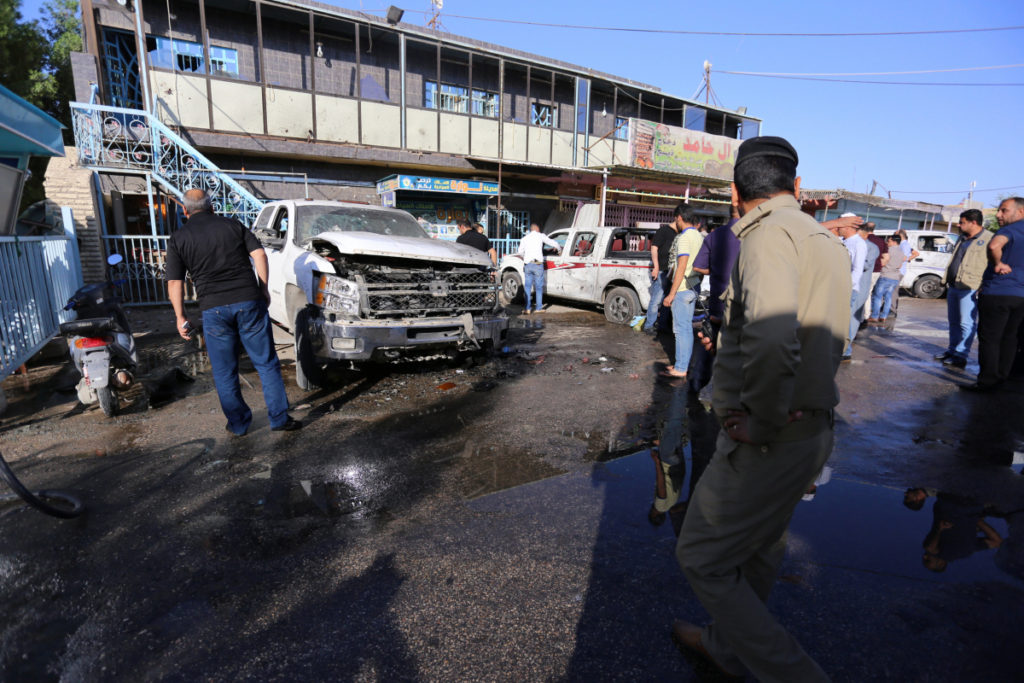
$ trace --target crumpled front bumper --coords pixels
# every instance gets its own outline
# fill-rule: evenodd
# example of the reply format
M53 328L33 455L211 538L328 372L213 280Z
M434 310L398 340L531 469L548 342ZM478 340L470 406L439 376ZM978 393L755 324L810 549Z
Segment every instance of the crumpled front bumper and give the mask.
M310 318L308 332L314 355L321 359L360 361L389 361L405 356L423 355L450 350L473 350L489 342L495 347L502 345L507 337L509 322L507 315L500 313L488 313L475 316L468 314L444 318L358 321L344 320L330 320L321 314Z

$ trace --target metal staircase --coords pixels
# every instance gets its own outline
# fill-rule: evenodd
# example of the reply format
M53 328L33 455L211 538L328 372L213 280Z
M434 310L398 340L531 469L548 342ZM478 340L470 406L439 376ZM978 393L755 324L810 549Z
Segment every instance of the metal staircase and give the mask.
M187 189L198 188L205 189L210 196L216 213L237 219L247 226L251 226L264 204L232 178L220 171L212 162L155 117L145 111L92 104L73 102L71 106L73 128L80 165L93 169L146 174L180 200Z

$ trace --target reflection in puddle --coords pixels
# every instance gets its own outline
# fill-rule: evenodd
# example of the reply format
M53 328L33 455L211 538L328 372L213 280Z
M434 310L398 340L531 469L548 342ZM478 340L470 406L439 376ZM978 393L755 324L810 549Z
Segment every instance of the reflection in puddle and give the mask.
M457 473L457 488L460 496L470 500L491 493L562 474L566 472L524 452L493 446L478 448L467 448L459 458L455 466Z

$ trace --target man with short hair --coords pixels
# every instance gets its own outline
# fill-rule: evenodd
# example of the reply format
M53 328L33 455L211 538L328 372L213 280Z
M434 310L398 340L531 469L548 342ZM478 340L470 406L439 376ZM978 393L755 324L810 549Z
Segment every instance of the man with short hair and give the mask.
M272 431L294 431L303 425L288 414L288 401L273 340L273 334L267 307L270 300L267 256L256 237L238 221L213 214L210 197L202 189L190 189L184 193L183 204L188 221L167 240L166 273L169 294L180 336L189 339L189 323L184 314L184 280L187 272L195 284L202 316L204 338L214 380L222 410L227 418L226 430L236 436L244 436L251 425L253 414L241 395L238 371L238 348L243 346L259 374Z
M851 359L853 341L860 324L858 316L863 306L860 289L867 255L867 242L860 236L858 228L848 225L842 225L838 230L838 234L842 239L848 251L850 260L850 272L852 287L852 291L850 303L850 317L848 342L844 350L842 360L847 361Z
M980 370L975 384L960 386L971 391L989 391L998 387L1009 377L1017 350L1018 331L1024 318L1024 198L1012 197L1002 201L996 215L1000 229L990 240L988 246L988 266L983 276L978 298L979 321L978 328Z
M673 241L668 260L671 271L671 285L663 300L664 305L671 307L675 342L675 354L674 363L661 373L667 377L685 379L692 355L694 338L693 315L702 275L693 271L693 262L703 242L703 237L697 228L700 221L699 216L691 206L682 202L675 209L674 226L678 233Z
M876 226L874 222L868 221L859 226L861 236L865 238L868 243L873 245L878 248L878 253L870 269L871 273L869 287L867 288L868 296L865 297L865 302L862 311L862 320L870 317L872 303L871 302L871 295L879 278L883 263L883 255L887 254L888 248L886 240L879 236L874 234Z
M949 341L947 349L934 357L945 365L964 369L977 329L978 313L977 304L979 288L988 263L987 246L991 236L983 227L984 218L982 212L976 209L970 209L960 213L959 224L961 239L957 242L941 283L947 286L947 316L949 328Z
M843 246L800 208L798 201L797 153L786 140L776 137L755 137L742 142L736 156L732 194L743 218L732 228L742 243L724 303L724 318L715 362L712 405L723 425L712 460L702 474L688 506L676 549L677 559L698 598L710 614L711 623L702 628L678 619L672 627L676 643L706 658L728 675L743 676L748 672L761 681L828 681L827 675L770 613L765 605L785 550L784 534L798 502L819 475L833 445L833 410L839 400L835 377L848 328L852 287L849 256Z
M523 313L528 316L531 311L531 290L535 293L535 306L533 310L536 313L543 313L543 291L545 284L545 265L544 246L558 249L562 248L557 242L541 232L538 222L533 222L530 227L530 231L521 239L517 253L524 258L524 306Z
M887 239L887 252L881 257L884 264L881 272L873 291L871 302L871 314L868 319L868 323L883 323L888 316L892 302L892 293L899 284L899 269L905 259L904 255L899 246L901 240L898 233L890 235Z
M488 254L493 265L497 266L497 253L486 236L472 227L467 221L461 220L457 224L460 235L456 240L457 243L467 245L479 250Z
M674 240L678 232L674 221L670 224L661 224L653 237L651 249L651 283L649 291L649 301L642 332L652 336L656 334L654 327L660 315L664 297L670 285L668 277L670 271L669 262L669 254ZM665 329L665 324L659 324L659 329Z

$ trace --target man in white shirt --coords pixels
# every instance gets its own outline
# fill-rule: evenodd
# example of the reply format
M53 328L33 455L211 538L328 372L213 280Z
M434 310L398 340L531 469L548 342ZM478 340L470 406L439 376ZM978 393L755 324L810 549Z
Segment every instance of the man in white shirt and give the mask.
M859 235L857 226L845 225L838 228L838 233L849 253L851 261L851 281L852 285L850 334L842 356L843 361L851 360L852 348L852 343L860 324L857 314L863 305L860 295L860 288L866 260L867 250L867 242Z
M562 248L559 244L540 231L539 223L533 222L530 227L530 232L521 239L517 253L524 258L524 314L529 315L531 311L531 291L535 291L535 301L534 312L543 313L542 304L543 292L545 281L545 260L543 250L545 245L557 249Z

